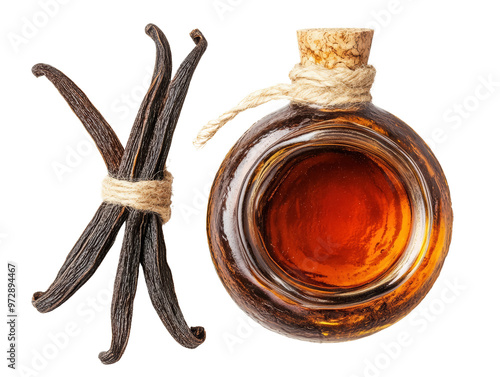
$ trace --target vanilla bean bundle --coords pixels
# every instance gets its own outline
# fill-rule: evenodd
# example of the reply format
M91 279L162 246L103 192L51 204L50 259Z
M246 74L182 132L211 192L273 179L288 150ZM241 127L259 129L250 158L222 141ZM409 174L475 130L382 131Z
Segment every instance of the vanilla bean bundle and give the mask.
M131 202L119 198L115 192L114 196L105 196L95 215L69 254L52 285L44 292L38 292L33 295L33 304L41 313L49 312L64 303L92 276L113 244L121 226L126 222L125 233L114 288L111 313L112 329L111 349L98 355L103 363L110 364L119 360L125 350L130 332L134 299L138 279L139 265L142 265L151 301L163 323L174 338L182 345L189 348L195 348L205 340L204 327L188 327L178 304L170 270L166 260L166 248L161 225L169 219L160 213L169 213L170 200L163 200L164 211L157 210L158 202L150 207L136 206ZM34 76L46 76L55 86L81 121L95 142L108 169L109 179L115 182L130 182L157 187L159 181L168 186L164 189L169 193L171 178L164 168L174 132L193 73L207 46L207 42L199 30L192 31L190 35L196 45L181 65L171 81L171 51L166 37L158 27L151 24L146 27L146 32L156 43L156 62L151 85L141 105L125 149L110 126L81 90L61 72L47 64L38 64L33 67ZM140 201L147 202L148 196L144 194Z

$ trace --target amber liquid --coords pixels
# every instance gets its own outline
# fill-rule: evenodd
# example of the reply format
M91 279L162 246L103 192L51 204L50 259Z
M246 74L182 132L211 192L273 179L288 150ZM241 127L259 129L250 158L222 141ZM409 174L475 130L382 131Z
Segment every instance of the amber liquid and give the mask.
M284 165L265 192L261 214L260 233L268 255L280 270L289 277L303 284L321 288L349 288L358 287L371 282L385 274L396 264L408 244L412 225L411 204L406 190L397 174L382 160L359 151L339 147L335 149L314 148L300 154Z

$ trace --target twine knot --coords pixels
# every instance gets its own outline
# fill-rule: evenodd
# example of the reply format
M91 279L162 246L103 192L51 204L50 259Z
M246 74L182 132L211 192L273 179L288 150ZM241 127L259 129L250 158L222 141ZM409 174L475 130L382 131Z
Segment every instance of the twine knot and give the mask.
M253 92L245 98L235 107L218 118L207 123L198 134L194 142L195 146L202 147L212 138L221 127L245 110L259 106L272 100L287 99L294 103L327 107L351 103L370 102L372 98L370 92L375 77L376 71L374 67L370 65L361 66L353 70L343 65L339 65L332 69L314 64L306 66L297 63L289 74L292 84L280 84L264 89Z
M169 221L171 214L171 198L173 177L170 172L164 169L164 176L162 180L140 181L130 181L118 179L108 176L103 180L102 187L102 197L105 202L113 203L143 211L157 213L161 218L163 224Z

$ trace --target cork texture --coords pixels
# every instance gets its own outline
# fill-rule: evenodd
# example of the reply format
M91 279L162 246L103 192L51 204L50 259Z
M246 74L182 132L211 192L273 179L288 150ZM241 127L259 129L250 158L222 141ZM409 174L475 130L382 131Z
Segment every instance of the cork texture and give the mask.
M332 69L339 65L343 65L353 69L367 64L368 60L374 31L372 29L350 28L325 28L323 29L305 29L297 31L297 35L301 61L302 66L308 66L314 64L321 65L327 68Z

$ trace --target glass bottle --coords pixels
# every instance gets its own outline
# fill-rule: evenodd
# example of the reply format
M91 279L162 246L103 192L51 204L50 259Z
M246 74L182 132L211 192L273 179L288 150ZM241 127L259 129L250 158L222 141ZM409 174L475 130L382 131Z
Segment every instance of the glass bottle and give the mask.
M452 207L446 178L435 156L422 139L403 121L368 102L325 107L290 104L255 123L239 140L228 153L217 174L212 187L208 209L207 229L212 258L223 284L233 299L247 314L267 328L288 336L309 341L343 341L370 335L396 322L410 312L426 295L438 276L449 248L452 226ZM367 64L373 31L365 29L312 29L298 32L301 64L319 64L330 69L340 62L352 69Z

